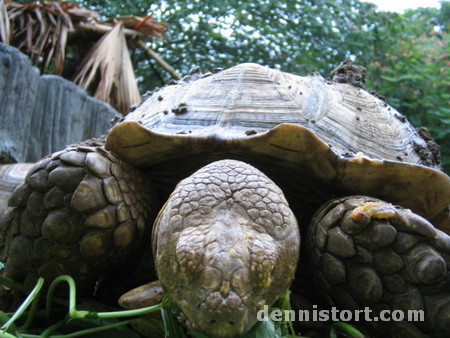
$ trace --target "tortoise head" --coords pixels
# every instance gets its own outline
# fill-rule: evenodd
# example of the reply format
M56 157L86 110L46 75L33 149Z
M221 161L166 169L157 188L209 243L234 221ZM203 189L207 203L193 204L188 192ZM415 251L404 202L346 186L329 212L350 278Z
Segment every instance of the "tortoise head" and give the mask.
M247 164L237 161L225 160L212 163L180 182L159 215L154 226L153 245L155 260L159 279L173 299L196 329L216 337L231 336L244 333L255 324L257 311L265 305L271 306L292 281L298 258L300 241L297 222L280 189L260 171Z

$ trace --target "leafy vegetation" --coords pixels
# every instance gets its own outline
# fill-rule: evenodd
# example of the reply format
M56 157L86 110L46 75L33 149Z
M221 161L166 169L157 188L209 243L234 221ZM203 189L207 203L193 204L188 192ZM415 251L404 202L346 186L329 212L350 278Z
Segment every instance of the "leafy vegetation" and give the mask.
M450 42L448 29L450 21L450 2L444 2L440 10L431 8L406 12L402 18L402 25L390 30L391 34L387 38L387 45L383 51L383 55L373 59L367 66L371 75L368 85L386 96L389 103L407 116L415 126L424 126L428 128L433 136L441 146L441 150L443 154L443 164L447 172L450 172L450 75L449 71L450 61Z
M134 319L126 320L117 320L123 317L134 317L161 310L161 304L141 309L131 310L98 312L98 310L77 310L76 287L74 280L70 276L62 275L50 283L46 296L41 294L46 280L40 277L34 288L14 313L8 314L0 311L0 337L12 338L17 337L57 337L70 337L85 336L93 333L97 338L102 331L117 330L115 337L138 337L134 332L123 327L132 323ZM68 302L54 297L54 290L62 283L67 283L69 292ZM1 284L21 289L18 283L0 275ZM45 301L45 305L43 309L38 306L42 295ZM59 305L57 311L53 311L54 304ZM92 307L93 303L88 303L85 307ZM26 321L21 320L24 316ZM63 334L60 332L69 332Z
M94 335L98 337L138 337L139 335L126 327L132 323L145 322L147 332L151 332L156 336L185 338L189 337L198 338L207 338L209 337L195 330L185 330L177 319L180 314L180 309L172 301L169 295L164 295L161 304L132 310L120 310L110 309L103 311L102 305L89 301L80 304L76 296L76 284L72 277L65 275L61 275L51 282L45 295L42 293L46 281L40 277L33 289L15 312L10 314L0 311L0 337L8 338L25 337L31 338L38 337L52 337L67 338ZM273 322L270 317L258 323L248 332L239 338L295 338L300 336L296 335L292 322L284 320ZM340 332L344 337L363 338L363 334L349 324L342 322L337 322L330 326L329 337L337 337ZM277 306L269 310L290 310L290 291L286 290L281 296ZM68 286L68 300L60 299L54 296L55 290L62 283ZM0 275L0 283L15 289L21 289L21 285L17 282ZM161 318L144 316L157 311L161 311ZM45 304L42 308L38 305L40 300L44 300ZM88 310L77 310L78 306L90 309Z

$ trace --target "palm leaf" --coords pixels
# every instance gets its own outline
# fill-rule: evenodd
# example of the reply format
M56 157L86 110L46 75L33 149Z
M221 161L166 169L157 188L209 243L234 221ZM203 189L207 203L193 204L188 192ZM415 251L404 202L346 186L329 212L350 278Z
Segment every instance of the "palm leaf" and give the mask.
M125 114L131 104L140 102L140 96L135 77L123 29L123 24L119 21L110 32L104 35L94 46L86 56L83 61L80 69L74 80L83 89L88 90L90 86L94 84L94 80L100 78L94 95L97 99L105 101L116 107L121 113Z
M74 27L72 23L71 18L64 10L61 4L57 2L39 3L34 3L22 5L8 1L8 14L13 26L11 42L29 55L35 64L39 64L39 60L44 60L41 64L41 70L45 70L53 59L55 60L55 74L62 74L65 57L65 52L68 33L74 31Z
M8 44L9 44L10 36L10 23L8 15L6 6L3 0L1 0L0 3L0 38L3 43Z
M123 16L105 21L105 23L110 24L114 23L119 19L127 29L131 29L141 33L142 36L150 36L158 38L162 38L164 34L168 24L153 20L152 15L149 15L145 17L131 16Z

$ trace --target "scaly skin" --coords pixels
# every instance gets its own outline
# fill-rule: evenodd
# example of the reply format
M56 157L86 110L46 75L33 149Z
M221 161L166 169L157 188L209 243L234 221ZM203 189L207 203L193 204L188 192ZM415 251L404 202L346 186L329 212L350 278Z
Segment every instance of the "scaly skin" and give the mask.
M379 317L381 310L403 310L406 316L408 310L424 310L424 321L411 322L371 322L367 324L382 325L376 329L400 337L421 337L434 334L444 337L450 334L450 237L432 226L428 221L409 210L369 197L355 196L332 201L325 205L315 216L309 228L308 251L312 256L315 285L321 294L327 297L330 303L342 309L363 309L370 306L372 318Z
M238 161L224 160L210 164L179 183L157 218L153 231L153 249L158 276L162 284L196 329L215 337L227 337L244 333L255 324L257 311L266 304L271 306L292 281L298 258L300 242L298 224L281 190L260 171L247 164Z
M131 261L142 249L142 238L149 237L149 227L158 207L155 201L155 193L147 177L112 154L100 147L73 146L38 161L30 170L23 184L16 189L9 200L10 209L0 221L0 249L3 260L6 264L4 274L25 284L25 291L32 290L38 277L43 276L48 283L61 274L69 274L77 280L78 294L92 294L96 280L107 271L115 270L120 271L132 265Z

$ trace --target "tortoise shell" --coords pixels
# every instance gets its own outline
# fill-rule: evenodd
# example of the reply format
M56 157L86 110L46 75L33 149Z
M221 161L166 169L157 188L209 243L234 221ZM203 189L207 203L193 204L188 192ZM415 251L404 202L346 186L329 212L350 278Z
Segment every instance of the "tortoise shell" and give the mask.
M175 84L168 85L149 97L134 111L128 114L124 121L114 126L107 137L106 148L136 167L151 167L171 160L171 169L155 166L160 170L182 171L184 164L202 157L207 158L204 162L222 158L248 159L253 158L269 167L282 163L303 174L342 194L359 194L377 197L413 210L433 222L444 231L450 231L450 220L447 210L450 203L450 180L439 168L439 163L427 143L405 117L382 100L363 89L344 83L329 81L315 74L304 77L282 72L255 64L245 63L215 74L192 75ZM191 172L180 174L177 178L185 177Z

